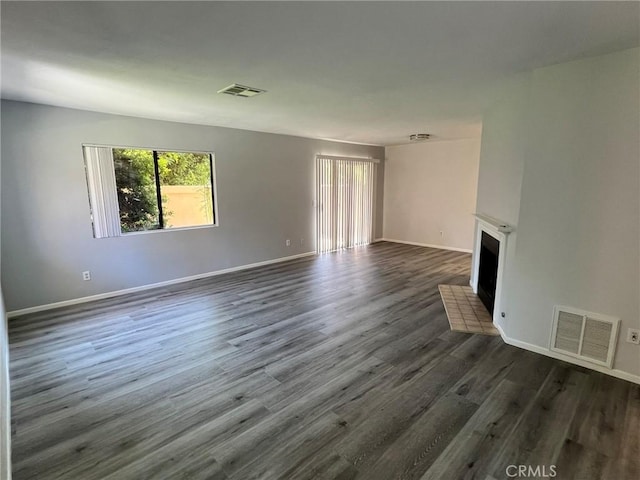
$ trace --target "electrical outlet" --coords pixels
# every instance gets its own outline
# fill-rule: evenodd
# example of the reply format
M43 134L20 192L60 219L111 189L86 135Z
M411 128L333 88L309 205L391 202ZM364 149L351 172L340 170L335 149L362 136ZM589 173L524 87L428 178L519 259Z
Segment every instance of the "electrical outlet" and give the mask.
M91 280L91 275L90 271L86 271L82 272L82 277L84 281L88 281Z
M304 245L304 238L301 237L300 240L300 244L301 246Z
M285 243L287 247L290 247L291 245L291 241L290 239L286 239L286 242Z
M441 231L439 232L441 237L445 236L443 235L443 231Z
M630 343L636 344L640 344L640 330L638 329L630 329L632 328L628 329L626 341Z

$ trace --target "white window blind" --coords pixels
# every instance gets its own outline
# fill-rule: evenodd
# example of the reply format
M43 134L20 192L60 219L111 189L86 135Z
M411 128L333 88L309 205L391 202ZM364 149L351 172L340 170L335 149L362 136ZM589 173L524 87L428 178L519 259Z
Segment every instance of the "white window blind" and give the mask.
M102 238L120 236L121 232L120 218L112 149L111 147L83 146L84 153L89 197L95 238Z
M318 156L316 160L317 231L316 248L319 253L368 244L372 242L373 216L373 201L376 170L376 162L368 160L344 159L326 156Z

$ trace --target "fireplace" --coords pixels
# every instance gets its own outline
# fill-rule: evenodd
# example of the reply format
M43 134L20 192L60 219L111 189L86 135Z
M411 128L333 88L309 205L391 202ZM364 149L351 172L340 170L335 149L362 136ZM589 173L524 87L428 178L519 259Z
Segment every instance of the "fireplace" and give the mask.
M495 300L500 242L495 238L484 231L482 231L480 247L477 292L478 296L489 312L493 315Z
M480 299L492 316L494 325L500 329L502 323L506 317L502 296L502 286L505 269L507 246L507 241L509 234L515 231L515 227L497 219L483 214L476 213L476 232L472 261L471 282L472 290Z

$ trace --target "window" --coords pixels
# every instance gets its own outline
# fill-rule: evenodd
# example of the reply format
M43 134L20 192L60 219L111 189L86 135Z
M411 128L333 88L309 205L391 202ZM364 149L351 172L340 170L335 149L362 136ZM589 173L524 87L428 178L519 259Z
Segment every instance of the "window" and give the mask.
M94 233L95 238L111 237L134 232L213 225L216 221L214 194L214 166L212 153L184 152L131 148L83 146Z

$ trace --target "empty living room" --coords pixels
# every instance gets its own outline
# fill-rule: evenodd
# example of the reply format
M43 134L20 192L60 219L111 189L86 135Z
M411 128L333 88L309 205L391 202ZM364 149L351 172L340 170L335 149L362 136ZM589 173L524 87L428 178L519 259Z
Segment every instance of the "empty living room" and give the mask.
M640 478L640 1L4 1L0 1L0 480L331 480L506 480L510 479L633 480Z

